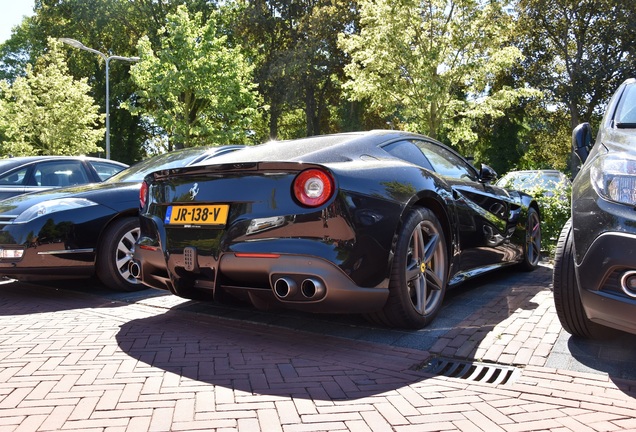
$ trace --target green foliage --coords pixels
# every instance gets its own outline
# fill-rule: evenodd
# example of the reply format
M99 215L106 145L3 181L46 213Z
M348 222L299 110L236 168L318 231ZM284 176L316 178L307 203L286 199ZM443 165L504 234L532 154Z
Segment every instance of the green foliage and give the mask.
M8 50L0 52L0 65L4 62L13 66L16 58L22 61L35 61L45 50L47 37L76 39L86 46L97 50L107 55L136 56L136 44L143 34L148 34L155 48L160 46L161 35L157 31L165 25L167 14L175 12L178 5L187 3L190 10L203 11L205 17L215 6L212 0L165 0L159 1L99 0L35 0L34 10L36 14L25 28L25 22L21 28L29 31L26 36L22 38L23 31L15 32L5 45ZM113 159L131 164L145 157L143 144L155 136L156 128L154 124L146 122L121 107L121 103L132 98L136 90L129 73L130 62L112 60L110 64L109 78L110 90L109 98L111 155ZM78 79L86 77L101 113L105 111L106 99L105 94L106 82L104 62L95 54L66 46L70 74Z
M136 104L127 103L126 107L136 114L141 114L148 118L168 135L172 147L177 148L216 143L220 144L243 143L258 129L260 99L251 80L252 69L238 48L229 46L226 35L219 34L217 24L218 14L214 12L206 24L202 23L202 14L198 13L191 17L185 6L180 6L175 14L168 15L166 26L161 30L161 48L155 52L148 37L141 38L138 45L141 60L131 68L132 79L138 87Z
M356 0L318 0L314 1L296 0L279 1L249 0L238 0L238 9L236 15L235 36L244 41L250 58L255 66L255 76L260 85L259 89L269 107L269 135L273 138L285 136L307 136L340 131L343 123L336 115L347 102L342 97L342 84L345 80L344 67L348 60L346 54L338 47L338 34L356 27ZM301 129L296 122L290 123L289 116L296 118L299 109L303 114ZM287 131L287 125L291 125L292 129Z
M554 255L558 238L563 227L571 215L571 184L560 183L553 187L547 187L541 183L523 191L533 196L539 205L541 221L542 239L542 247L550 256Z
M517 5L519 16L518 26L520 43L526 56L524 64L524 76L528 83L544 90L549 102L570 115L570 129L584 121L591 121L595 113L608 99L621 82L632 75L636 64L635 48L636 30L636 9L632 3L621 0L583 0L574 2L569 0L520 0Z
M547 191L539 187L530 191L539 204L541 215L542 239L543 249L553 256L560 233L563 227L571 215L571 189L561 185L554 194L546 193Z
M26 65L33 62L30 54L33 50L33 42L34 38L32 33L33 25L33 19L29 17L24 19L22 23L14 28L12 37L0 44L0 81L4 80L12 82L19 76L24 76L26 72Z
M569 125L569 116L563 110L547 110L541 107L531 107L527 111L528 128L526 134L529 144L517 165L517 169L534 169L551 168L566 172L570 171L569 162L571 155L571 141L572 131Z
M306 121L305 114L302 109L297 109L293 111L287 111L281 114L278 120L278 125L279 133L277 138L282 140L300 138L306 136L305 133Z
M146 147L156 150L209 140L226 139L225 131L207 125L207 118L225 122L225 112L235 113L230 103L212 109L201 95L203 84L194 89L167 89L169 77L191 69L203 77L209 72L197 69L207 58L196 45L199 61L185 61L173 26L178 7L187 4L191 19L201 28L212 24L215 30L210 44L242 57L239 63L254 68L252 73L240 68L238 74L249 78L237 81L248 95L257 92L264 103L241 103L242 94L234 89L214 87L215 94L231 94L236 108L268 106L269 110L259 109L248 123L233 130L240 141L247 132L255 142L268 137L294 137L342 131L393 127L418 131L452 144L463 153L493 166L499 172L524 168L554 167L567 171L571 128L583 120L596 124L599 111L620 82L634 73L636 66L636 12L631 3L620 0L521 0L517 2L465 0L228 0L173 0L151 1L107 0L34 0L35 15L13 29L12 37L0 46L0 79L13 83L47 51L47 37L68 37L109 55L134 56L141 37L146 34L149 52L162 62L167 59L166 51L174 51L174 70L156 68L157 73L166 75L161 87L159 79L141 92L129 75L130 63L119 61L110 62L110 100L111 152L114 159L131 163L144 157ZM105 110L105 63L96 55L66 46L68 73L78 80L85 77L101 113ZM160 118L162 91L166 101L173 97L197 101L190 111L166 109L166 116L198 119L191 129L169 126ZM125 100L138 115L120 107ZM510 3L516 11L512 15L503 11ZM539 100L531 88L540 89L544 97ZM167 142L165 138L168 126L174 131Z
M35 66L26 65L26 76L16 78L11 85L8 81L0 82L0 135L3 139L0 149L0 155L76 155L94 153L103 150L96 144L103 138L104 130L101 126L101 118L93 99L89 94L90 88L86 79L76 80L70 76L60 48L60 43L50 38L49 43L49 51L39 58Z
M371 108L380 110L401 128L415 130L437 138L444 134L463 151L478 139L473 129L475 119L486 117L495 118L502 116L505 108L518 102L519 98L540 96L540 92L524 87L514 88L503 86L492 92L493 78L502 71L511 67L522 58L520 50L510 43L512 20L503 10L504 3L499 1L482 2L467 0L454 1L451 8L445 0L416 1L412 0L360 0L360 33L341 36L340 43L352 60L345 70L351 78L345 85L354 100L370 100Z

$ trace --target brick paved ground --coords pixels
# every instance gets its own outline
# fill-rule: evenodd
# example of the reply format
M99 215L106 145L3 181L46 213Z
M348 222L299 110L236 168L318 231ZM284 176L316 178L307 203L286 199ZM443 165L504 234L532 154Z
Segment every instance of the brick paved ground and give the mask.
M174 297L153 297L129 303L98 296L25 284L0 285L0 431L42 431L65 430L100 431L329 431L599 431L636 430L636 381L620 378L615 374L584 372L549 367L554 346L564 338L552 307L548 270L542 269L529 275L518 276L510 273L495 281L506 288L459 323L439 334L428 351L304 332L265 323L255 323L190 312L176 307L181 301ZM503 385L427 373L425 366L438 356L515 366L518 373Z

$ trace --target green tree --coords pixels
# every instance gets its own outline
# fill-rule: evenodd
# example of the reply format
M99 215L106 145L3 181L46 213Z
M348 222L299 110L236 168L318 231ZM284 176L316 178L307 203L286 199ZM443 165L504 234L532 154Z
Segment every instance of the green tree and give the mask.
M143 37L137 45L141 60L131 68L131 75L138 88L136 95L136 105L126 104L133 113L142 115L161 128L168 137L170 149L213 143L244 143L259 127L259 98L251 79L252 68L248 65L239 49L228 46L227 36L221 34L217 25L219 13L213 13L207 22L203 24L201 12L191 17L185 6L180 6L175 14L168 15L167 25L161 29L161 47L155 52L148 37Z
M292 51L287 53L287 76L292 78L290 82L290 95L295 106L302 109L305 115L305 123L304 136L318 135L339 130L341 126L331 111L336 111L339 104L343 101L341 84L346 78L344 71L347 61L346 55L338 45L338 35L354 24L357 13L354 2L347 0L321 0L317 1L295 2L306 6L295 28L296 34Z
M520 0L518 6L519 26L526 59L524 64L525 76L529 83L546 90L546 99L558 109L570 114L570 130L581 122L593 120L598 109L604 104L622 81L632 76L636 62L634 42L636 38L636 10L631 2L619 0L583 0L574 2L570 0Z
M370 106L383 112L395 127L419 131L435 138L446 136L464 151L478 138L472 128L476 119L488 116L494 119L503 115L503 110L523 97L539 96L538 92L524 87L514 88L503 86L494 91L491 83L497 75L521 60L521 52L510 43L512 32L512 17L503 10L504 2L495 0L487 2L475 0L375 0L360 0L360 32L355 34L343 34L340 39L341 45L352 59L346 70L351 79L346 85L353 99L370 101Z
M75 155L95 153L103 149L96 144L103 138L104 132L98 106L89 94L90 90L86 79L76 80L69 74L59 43L50 38L49 49L36 63L34 67L27 65L25 77L18 77L11 83L3 80L0 84L0 134L3 139L0 148L1 155Z
M571 155L571 130L583 121L598 124L602 108L622 81L633 76L636 61L634 41L636 37L636 10L631 3L620 0L584 0L575 2L568 0L520 0L518 4L520 44L526 56L523 66L525 80L532 85L544 89L545 102L543 111L535 111L534 124L540 127L534 131L522 163L527 166L539 161L552 161L548 164L556 168L576 161Z
M570 171L571 153L570 149L572 132L567 113L562 110L550 110L540 105L528 107L526 111L526 120L528 124L528 130L526 134L528 145L521 157L517 166L518 169L556 169L566 172Z
M141 2L128 2L124 0L35 0L34 5L35 14L28 29L30 43L26 51L31 59L38 59L48 37L77 39L85 45L108 55L135 56L135 46L140 35L145 31L143 27L139 28L143 21L132 7ZM144 157L140 144L145 139L146 131L137 119L126 110L120 108L121 102L128 99L134 91L134 86L129 77L129 63L111 60L109 75L110 92L108 102L110 106L110 125L111 157L116 160L132 163ZM65 46L69 73L78 79L86 77L91 88L91 93L103 113L107 104L105 92L106 85L105 64L99 56L85 51ZM145 15L146 22L151 22L150 17Z
M0 45L0 80L5 80L11 82L20 76L24 76L26 72L26 65L32 62L30 53L34 51L32 34L33 20L30 16L23 20L21 24L12 29L12 36ZM42 48L38 51L42 52L46 46L46 41L43 41Z
M356 26L357 14L356 1L350 0L239 0L236 16L236 37L248 41L249 55L255 67L255 78L269 108L268 126L270 138L288 138L315 135L342 130L346 126L339 115L347 111L348 103L343 99L341 84L345 80L344 69L348 59L338 44L338 34Z
M26 64L33 63L45 51L48 37L77 39L87 46L109 55L133 56L136 52L136 44L143 34L148 34L154 49L160 47L161 34L157 31L165 25L167 14L175 12L178 6L187 3L191 11L201 11L205 18L216 8L216 2L208 0L165 0L160 2L150 1L105 0L34 0L35 15L24 20L22 24L14 29L12 37L0 46L0 78L12 81L18 76L25 76ZM131 164L145 156L141 143L153 137L156 129L154 124L131 114L128 110L122 109L120 105L134 94L135 87L129 76L129 63L112 60L110 64L109 87L111 157ZM106 104L105 89L106 80L104 62L96 55L68 47L67 60L70 74L77 78L87 77L94 97L103 113Z

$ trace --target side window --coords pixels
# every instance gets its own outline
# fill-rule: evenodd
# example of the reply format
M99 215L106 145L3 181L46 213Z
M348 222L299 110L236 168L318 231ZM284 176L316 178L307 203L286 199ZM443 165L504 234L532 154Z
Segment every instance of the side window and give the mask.
M636 86L631 85L626 87L621 98L616 116L618 123L631 124L636 124Z
M432 165L422 152L422 150L411 141L398 141L383 147L384 150L396 157L406 161L417 165L429 170L433 170Z
M14 185L12 186L24 185L26 182L26 175L29 169L25 167L18 170L13 171L0 176L0 185Z
M64 186L87 183L88 179L81 161L56 161L54 162L46 162L38 164L34 171L34 175L37 185L53 187L60 186Z
M469 179L474 181L478 181L478 174L474 168L462 158L452 151L440 145L427 141L417 141L416 144L421 150L429 161L435 171L442 176L465 180Z
M106 162L94 161L90 161L90 163L96 171L101 181L103 181L122 170L124 167Z

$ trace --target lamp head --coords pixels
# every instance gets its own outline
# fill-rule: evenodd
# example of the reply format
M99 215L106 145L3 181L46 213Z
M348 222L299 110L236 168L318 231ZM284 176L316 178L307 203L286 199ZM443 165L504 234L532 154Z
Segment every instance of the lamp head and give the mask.
M74 39L68 38L59 38L60 41L71 46L75 48L81 49L85 49L86 47L80 42Z

